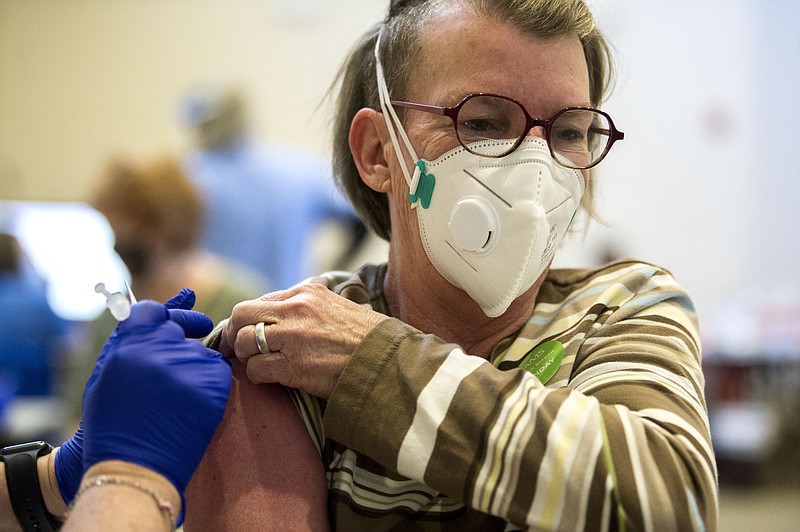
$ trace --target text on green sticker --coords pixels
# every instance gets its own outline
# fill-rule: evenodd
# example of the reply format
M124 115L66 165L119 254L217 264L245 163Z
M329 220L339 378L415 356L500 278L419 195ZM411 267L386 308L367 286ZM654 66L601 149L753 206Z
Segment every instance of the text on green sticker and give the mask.
M564 356L564 348L562 343L556 340L551 340L540 345L529 351L520 363L520 367L534 375L544 384L548 382L554 375L557 371Z

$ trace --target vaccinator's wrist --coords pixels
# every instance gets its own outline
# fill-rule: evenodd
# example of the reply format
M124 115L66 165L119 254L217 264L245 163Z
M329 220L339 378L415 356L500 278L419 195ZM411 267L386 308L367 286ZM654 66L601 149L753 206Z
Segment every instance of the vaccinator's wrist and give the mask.
M13 515L22 529L27 532L59 530L64 516L51 513L45 500L43 491L49 491L51 462L53 447L45 441L39 440L6 446L0 449L0 461L4 464L2 469L5 483L0 504L3 508L3 515Z
M47 511L54 516L63 516L67 510L67 504L64 500L58 484L55 468L56 455L60 451L60 447L56 447L50 454L37 458L37 468L42 496L44 500Z
M118 460L104 460L96 463L86 470L81 485L81 490L85 490L90 485L104 485L127 486L148 496L158 503L160 508L168 514L173 522L177 521L178 526L182 523L183 496L169 479L163 475L149 468L129 462ZM76 497L75 504L80 497Z

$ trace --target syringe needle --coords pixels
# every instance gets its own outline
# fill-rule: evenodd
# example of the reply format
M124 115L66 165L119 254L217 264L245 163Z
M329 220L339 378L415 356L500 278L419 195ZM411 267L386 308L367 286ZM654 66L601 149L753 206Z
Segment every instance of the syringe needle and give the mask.
M131 304L136 304L137 300L133 293L130 285L126 279L124 282L129 298Z

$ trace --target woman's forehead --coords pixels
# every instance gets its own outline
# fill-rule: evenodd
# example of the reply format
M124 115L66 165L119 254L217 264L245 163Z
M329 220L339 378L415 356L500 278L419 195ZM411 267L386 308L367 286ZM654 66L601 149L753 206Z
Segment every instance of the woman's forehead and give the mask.
M532 112L543 111L551 107L555 110L570 105L587 105L590 99L588 71L581 44L577 37L566 37L543 39L524 35L512 25L461 11L448 17L428 23L421 33L420 51L412 68L405 97L412 100L452 106L469 93L486 92L506 95L520 101Z

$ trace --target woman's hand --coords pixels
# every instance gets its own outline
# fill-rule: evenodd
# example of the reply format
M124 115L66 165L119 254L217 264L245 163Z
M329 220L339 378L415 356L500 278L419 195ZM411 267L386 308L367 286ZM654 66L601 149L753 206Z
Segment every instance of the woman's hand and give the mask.
M308 283L265 295L258 299L242 302L235 306L223 332L220 351L228 357L234 356L246 366L247 375L254 383L278 383L295 388L325 399L329 398L349 358L365 337L376 325L388 317L339 296L321 284ZM256 339L256 324L265 322L265 335L269 351L261 354Z

